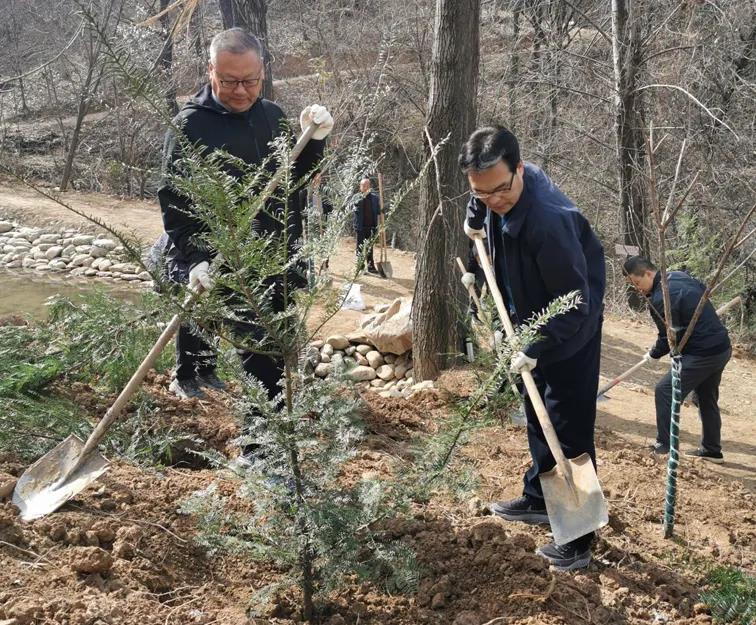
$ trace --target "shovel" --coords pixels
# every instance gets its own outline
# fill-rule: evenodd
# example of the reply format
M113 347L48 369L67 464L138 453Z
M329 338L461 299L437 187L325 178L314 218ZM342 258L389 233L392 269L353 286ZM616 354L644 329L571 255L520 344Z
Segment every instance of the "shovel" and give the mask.
M70 435L26 470L17 483L11 500L20 510L22 519L27 521L44 516L54 511L93 482L109 468L109 462L97 450L97 446L108 429L119 416L179 327L181 319L177 313L171 320L118 397L92 432L86 442L74 435ZM292 150L290 159L295 159L301 152L318 126L312 123L303 133ZM283 175L286 164L274 174L260 195L265 199L274 191ZM184 308L191 307L198 293L189 294L184 303ZM220 261L217 256L212 266L217 267Z
M380 228L379 240L380 244L380 252L379 261L377 265L379 276L390 279L393 275L393 268L387 257L387 245L384 214L383 187L382 175L378 174L380 212L379 226Z
M552 470L539 474L554 541L558 545L562 545L598 529L608 523L607 505L589 454L585 453L573 459L566 458L530 371L522 370L521 376L550 450L557 464ZM514 336L514 330L495 279L482 238L474 238L480 264L484 270L487 282L508 337Z

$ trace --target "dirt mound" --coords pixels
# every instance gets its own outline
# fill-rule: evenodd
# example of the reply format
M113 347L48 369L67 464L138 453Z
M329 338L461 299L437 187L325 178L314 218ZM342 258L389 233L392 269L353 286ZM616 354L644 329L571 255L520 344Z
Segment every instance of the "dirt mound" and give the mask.
M582 573L554 573L533 550L550 539L545 528L505 522L485 515L485 503L518 494L528 455L523 429L491 427L476 432L461 452L474 464L481 480L474 499L456 502L440 495L415 506L409 518L388 521L382 529L385 537L405 543L417 554L420 576L416 593L389 596L373 585L352 579L345 587L323 598L322 623L333 625L501 624L518 625L564 625L578 623L644 625L652 622L685 625L712 623L706 607L697 602L703 562L753 567L756 524L752 495L737 482L721 476L705 465L681 464L676 542L662 539L660 522L665 466L609 431L598 432L599 473L609 499L611 519L595 545L592 565ZM297 622L297 589L280 590L265 618L247 617L254 591L281 578L273 565L240 555L208 551L198 546L195 519L180 512L181 501L214 483L220 494L234 498L238 484L219 471L167 468L158 472L116 462L101 480L50 516L30 523L22 523L13 504L0 501L0 618L16 625L114 623L119 625L252 624L289 624ZM390 475L392 464L418 434L433 432L446 408L434 394L419 395L406 402L366 393L364 418L370 435L349 470L349 478ZM157 398L161 417L188 423L207 435L218 426L218 402L192 406L163 397L166 379L153 376L147 387ZM25 466L11 458L0 458L0 472L18 476ZM236 497L233 511L244 513L254 502ZM93 410L108 402L84 392Z

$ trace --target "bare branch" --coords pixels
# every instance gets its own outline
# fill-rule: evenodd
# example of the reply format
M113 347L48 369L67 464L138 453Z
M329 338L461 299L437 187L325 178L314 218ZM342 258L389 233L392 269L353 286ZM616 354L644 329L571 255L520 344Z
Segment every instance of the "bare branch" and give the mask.
M650 84L637 88L635 91L637 92L653 88L670 88L681 92L687 96L701 108L716 122L729 130L735 137L740 142L740 136L725 122L717 117L702 103L688 91L678 85L664 84Z

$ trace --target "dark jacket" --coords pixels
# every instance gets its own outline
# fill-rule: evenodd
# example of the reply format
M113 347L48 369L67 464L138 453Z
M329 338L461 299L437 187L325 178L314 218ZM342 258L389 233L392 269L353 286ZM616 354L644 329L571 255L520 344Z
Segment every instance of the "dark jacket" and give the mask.
M269 142L289 128L283 110L274 103L261 98L245 113L229 112L213 99L210 85L205 85L181 110L172 122L180 128L190 143L204 147L205 154L221 149L251 165L260 165L271 152ZM193 266L202 261L211 261L212 253L196 245L192 240L195 235L204 231L204 224L193 215L190 201L172 188L166 178L158 191L164 226L171 243L167 251L168 258ZM324 141L310 140L297 160L294 169L294 175L297 180L312 172L323 155ZM181 156L180 144L172 128L166 134L163 153L163 172L176 172L176 162ZM263 235L281 231L283 225L269 215L260 211L253 221L253 229ZM292 220L288 225L290 239L296 239L302 233L297 210L289 212ZM265 208L274 214L282 209L270 200ZM228 166L227 171L238 179L243 173ZM297 195L292 193L291 206L297 207ZM268 167L272 173L278 166L271 162Z
M670 296L672 319L672 327L676 333L676 341L679 345L691 320L699 301L705 290L704 285L684 272L672 271L667 273ZM720 320L711 302L707 301L690 337L683 350L685 355L707 356L719 354L730 348L730 342L727 330ZM670 349L666 333L661 275L658 271L653 282L652 290L648 297L651 316L658 329L658 339L649 354L654 358L659 358L669 353Z
M366 227L363 220L362 207L362 202L365 196L364 197L361 193L356 196L354 204L354 218L353 222L355 231L361 231ZM370 191L367 195L372 205L373 217L373 225L368 227L374 228L378 226L379 222L380 208L380 202L378 196L374 191Z
M605 285L605 265L603 248L587 220L538 166L528 163L525 167L523 193L515 205L504 218L489 211L482 202L472 197L468 205L468 224L475 229L487 228L487 240L497 283L508 306L517 314L513 324L523 323L543 309L557 297L576 290L580 291L582 301L578 308L552 318L539 332L542 338L526 347L524 353L544 364L561 361L575 354L599 331L603 312L603 300Z

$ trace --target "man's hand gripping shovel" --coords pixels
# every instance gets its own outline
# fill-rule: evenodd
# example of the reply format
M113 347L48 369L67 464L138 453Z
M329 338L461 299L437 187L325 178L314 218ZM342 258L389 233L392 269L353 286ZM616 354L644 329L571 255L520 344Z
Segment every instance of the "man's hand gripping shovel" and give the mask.
M29 467L19 479L14 490L12 500L21 512L22 519L30 520L44 516L54 511L93 482L109 468L109 461L97 451L97 447L107 430L120 415L179 327L182 318L177 313L171 320L125 387L85 442L73 434L69 436ZM291 161L297 158L317 128L317 124L310 124L301 135L291 152ZM270 180L261 194L263 198L269 197L277 187L284 173L284 166L279 169ZM185 310L191 308L196 298L203 290L199 285L195 292L188 295L184 303ZM211 269L217 268L220 261L216 256Z
M591 459L587 452L573 459L566 458L530 371L523 370L521 376L551 452L557 464L552 470L539 475L555 544L562 545L594 531L608 523L608 509ZM477 249L480 263L484 270L487 282L508 337L514 337L514 330L493 273L482 238L475 236L474 241Z

